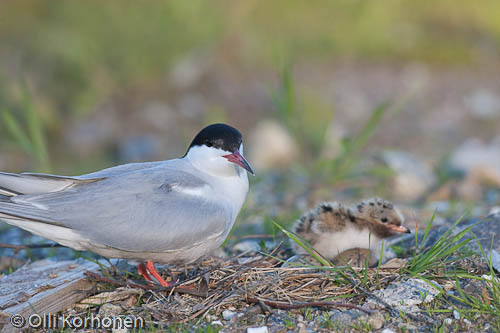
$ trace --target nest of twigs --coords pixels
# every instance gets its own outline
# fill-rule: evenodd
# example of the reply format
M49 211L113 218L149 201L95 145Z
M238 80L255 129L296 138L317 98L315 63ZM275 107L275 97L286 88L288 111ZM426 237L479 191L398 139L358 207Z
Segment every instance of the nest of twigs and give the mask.
M218 315L228 308L244 315L233 319L233 321L241 320L248 311L256 306L263 312L275 309L298 309L307 307L330 308L346 308L357 309L366 313L373 313L371 309L361 307L367 297L373 296L370 291L377 287L384 287L399 276L397 267L387 267L364 269L358 269L350 267L325 269L306 267L283 267L283 260L288 257L287 252L276 249L269 255L259 253L247 254L226 258L213 257L184 267L169 267L165 270L159 269L166 276L173 277L177 282L175 286L166 288L149 285L139 279L131 281L115 270L113 278L91 273L87 275L92 279L100 281L102 286L111 284L134 289L142 295L140 303L124 308L125 312L137 315L149 314L154 321L160 323L189 322L203 318L209 314ZM98 295L81 303L96 305ZM105 295L109 300L109 292Z

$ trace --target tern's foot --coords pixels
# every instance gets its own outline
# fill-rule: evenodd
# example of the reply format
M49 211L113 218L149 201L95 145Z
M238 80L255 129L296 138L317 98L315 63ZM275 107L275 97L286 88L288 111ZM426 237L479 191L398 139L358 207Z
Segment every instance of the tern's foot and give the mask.
M155 268L154 263L151 261L147 261L145 265L145 268L147 272L147 274L152 276L161 286L166 287L173 285L173 283L170 283L164 280ZM149 275L149 280L151 280L151 278ZM142 275L146 278L147 280L146 276Z
M139 263L137 267L138 271L139 274L145 278L145 280L151 283L155 282L152 279L148 272L145 264L143 263Z

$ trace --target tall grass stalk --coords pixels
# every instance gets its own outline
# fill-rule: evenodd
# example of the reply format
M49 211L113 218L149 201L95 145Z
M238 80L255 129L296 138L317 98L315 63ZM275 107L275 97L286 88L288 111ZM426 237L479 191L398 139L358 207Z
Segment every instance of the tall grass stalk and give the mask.
M25 84L22 84L22 96L19 108L20 117L17 118L13 116L12 111L8 111L5 107L0 110L3 121L7 130L17 143L30 157L36 161L38 170L42 172L50 172L52 170L42 124L35 109L32 98Z
M332 267L334 266L328 259L324 257L315 250L314 250L310 244L294 233L286 229L279 224L273 221L273 224L288 237L307 252L316 260L323 265Z
M335 183L343 179L345 179L348 174L359 161L361 151L362 151L372 137L383 116L391 105L390 102L384 102L377 107L370 116L370 118L359 133L351 139L345 141L343 145L343 151L331 162L330 173L332 182Z

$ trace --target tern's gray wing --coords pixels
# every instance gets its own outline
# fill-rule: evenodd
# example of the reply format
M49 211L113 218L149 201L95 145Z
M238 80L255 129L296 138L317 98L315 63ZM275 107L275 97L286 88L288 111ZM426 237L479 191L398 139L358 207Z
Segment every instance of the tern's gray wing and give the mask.
M205 239L219 236L228 230L231 218L229 210L207 197L197 195L199 189L210 193L211 187L208 183L190 173L163 164L156 167L141 169L108 177L92 182L86 182L54 192L43 194L21 195L12 197L9 202L0 201L0 213L7 211L12 215L40 224L49 223L67 228L87 239L93 244L106 246L132 252L158 252L178 249L197 244Z

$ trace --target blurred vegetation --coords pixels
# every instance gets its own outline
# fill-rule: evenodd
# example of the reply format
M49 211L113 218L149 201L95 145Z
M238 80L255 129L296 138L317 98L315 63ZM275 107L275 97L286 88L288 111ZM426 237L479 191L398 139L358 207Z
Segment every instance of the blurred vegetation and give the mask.
M30 101L46 130L49 145L60 140L61 131L68 122L93 112L102 101L118 94L134 94L136 90L155 89L178 61L193 53L220 59L222 63L241 68L259 68L274 72L281 58L292 58L296 61L392 61L421 61L442 65L473 64L498 59L500 39L500 2L489 0L479 3L466 1L406 2L391 0L374 2L358 1L320 1L313 6L301 1L164 1L141 3L134 1L59 1L24 0L0 2L0 107L21 114L21 109L9 107L23 98L27 86L30 93ZM290 98L289 72L283 76L284 94L280 100L273 98L283 119L291 116L288 112L301 115L301 120L313 124L306 126L308 133L298 133L313 152L317 152L323 143L327 124L333 113L311 92L300 92L301 99L314 106L306 111L296 106ZM4 115L0 133L3 147L8 144L14 129L16 139L20 139L19 133ZM214 112L206 117L207 121L219 116L225 118L225 110L214 105ZM39 170L51 169L38 152ZM324 124L319 130L308 130L319 123ZM298 130L289 118L288 124L291 129ZM22 145L25 151L32 149L26 142ZM24 116L11 114L12 118L19 120ZM57 159L59 152L55 152L52 157Z
M317 181L326 182L333 185L362 171L356 169L362 153L383 117L391 103L387 102L383 103L377 107L358 133L343 139L336 155L331 157L326 156L323 152L328 140L328 131L333 119L334 113L330 108L320 105L318 96L313 102L302 95L298 96L292 75L292 65L286 64L282 72L281 87L275 91L271 91L271 97L280 119L286 126L300 147L303 165L310 174L314 174Z
M21 100L18 105L12 106L13 111L4 109L0 110L3 121L9 133L16 141L26 154L34 160L35 170L47 173L51 172L51 164L45 137L43 131L43 125L40 120L34 106L30 95L25 85L23 85Z

